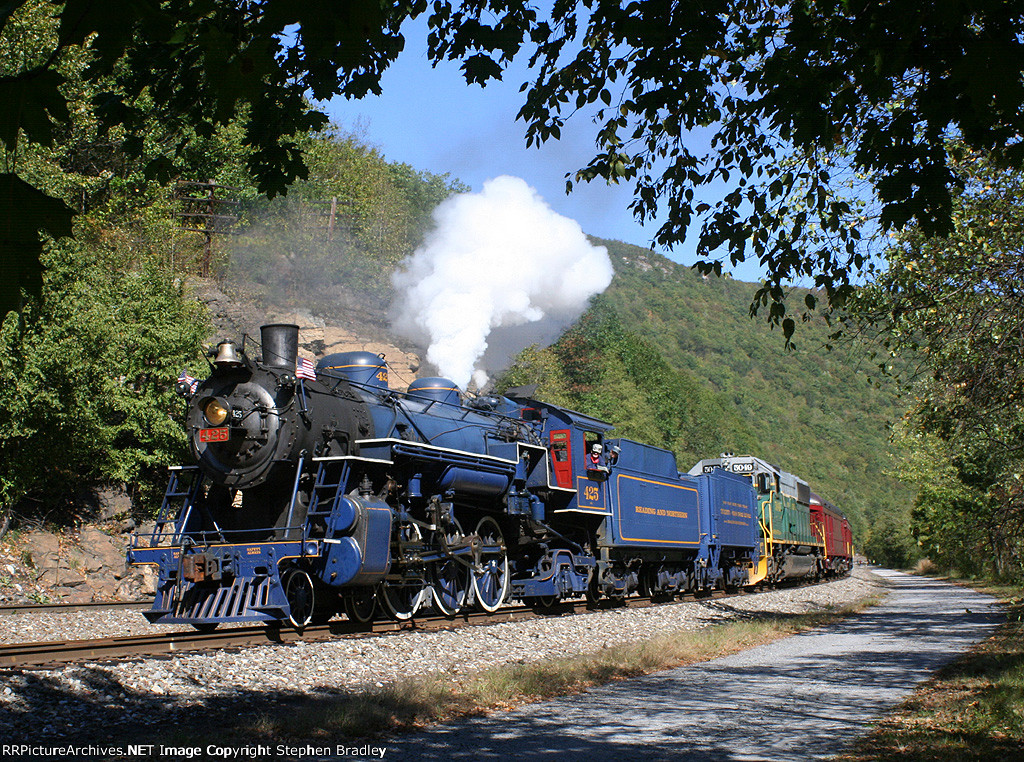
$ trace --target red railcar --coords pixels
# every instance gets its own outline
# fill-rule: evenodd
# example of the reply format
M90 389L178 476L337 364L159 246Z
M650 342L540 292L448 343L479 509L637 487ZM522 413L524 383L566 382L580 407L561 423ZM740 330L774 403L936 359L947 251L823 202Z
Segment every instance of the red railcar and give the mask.
M846 575L853 567L853 554L852 535L848 521L840 510L812 492L810 500L811 523L816 536L824 543L824 555L821 561L822 572L828 576Z

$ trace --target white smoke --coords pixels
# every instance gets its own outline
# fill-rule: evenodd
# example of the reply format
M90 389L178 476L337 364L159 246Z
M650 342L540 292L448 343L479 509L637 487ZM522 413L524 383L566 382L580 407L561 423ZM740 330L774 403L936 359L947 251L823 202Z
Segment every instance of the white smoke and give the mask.
M606 248L590 245L579 224L554 212L533 189L518 177L502 176L485 182L481 192L455 195L438 206L433 215L436 226L425 241L391 278L395 289L393 330L427 347L427 360L464 389L471 379L481 388L489 375L503 369L512 355L532 343L549 344L585 310L590 297L606 289L614 272Z

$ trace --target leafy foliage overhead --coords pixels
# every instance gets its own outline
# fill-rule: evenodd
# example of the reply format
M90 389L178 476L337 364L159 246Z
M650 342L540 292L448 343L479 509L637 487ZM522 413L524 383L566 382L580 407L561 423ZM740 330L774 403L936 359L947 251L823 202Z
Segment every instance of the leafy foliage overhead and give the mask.
M297 3L280 0L70 0L47 3L40 0L21 0L0 5L0 39L6 56L0 68L0 141L6 151L7 165L0 177L0 271L5 287L0 294L0 314L18 305L19 287L39 287L41 245L36 229L53 236L69 235L73 209L56 199L28 197L17 181L19 144L52 145L57 125L70 121L68 81L60 63L70 52L87 51L91 61L82 76L96 87L91 95L101 134L116 128L124 131L123 149L127 158L146 155L146 133L157 119L168 138L163 152L147 156L147 174L165 180L173 170L173 156L187 149L191 138L209 139L219 127L244 116L247 162L260 191L271 196L282 193L294 179L308 175L296 135L325 126L327 116L311 108L305 98L358 97L379 90L379 76L405 44L397 29L411 8L375 0L335 3L325 0ZM26 16L33 35L46 36L46 47L23 44ZM21 228L35 225L26 238ZM19 55L6 55L15 46Z
M915 375L904 374L904 381L914 385L917 402L915 414L929 428L949 440L973 432L986 438L990 449L1024 455L1024 417L1020 414L1024 395L1024 368L1019 360L1024 352L1024 221L1024 173L1003 171L980 155L962 154L958 164L971 178L955 200L954 231L945 238L928 238L916 227L900 235L887 254L890 266L864 293L858 303L860 320L876 332L887 354L913 359Z
M50 4L57 22L56 43L47 55L4 68L0 81L0 139L11 156L20 138L45 145L68 112L59 60L70 47L85 46L92 52L89 79L110 84L95 97L103 127L126 127L128 152L140 150L138 130L150 113L203 137L245 110L249 164L263 192L277 194L306 170L292 134L324 125L326 118L303 99L378 93L380 74L403 50L402 21L429 11L431 56L462 61L467 81L483 83L500 76L508 62L528 44L535 73L521 112L530 143L558 138L565 119L575 110L595 108L597 155L574 179L634 183L633 211L641 219L668 212L656 240L667 247L682 241L691 222L701 222L699 247L705 271L721 269L720 255L737 262L753 256L767 264L770 274L754 305L770 303L770 317L790 335L795 323L786 315L784 286L792 277L812 277L834 306L848 298L851 273L864 265L857 214L838 192L830 153L839 145L852 147L852 169L867 175L882 204L881 224L898 227L914 220L926 235L950 230L950 190L960 181L944 147L951 133L1017 167L1022 162L1024 8L1001 0L915 2L713 0L709 2L590 0L557 0L546 17L523 0L411 0L405 3L266 0L71 0ZM26 6L41 0L16 1L0 6L4 28ZM727 187L718 201L697 199L698 188ZM69 208L52 228L45 219L40 228L54 235L66 230ZM815 225L829 234L810 246L801 234ZM151 173L167 172L170 160L164 155L148 162ZM693 131L704 129L711 135L705 151ZM16 256L5 244L0 265ZM31 261L39 252L28 247L20 253Z
M915 226L896 237L887 255L890 266L857 300L856 312L866 329L876 331L886 354L911 360L901 377L911 404L899 431L906 457L896 466L899 477L919 488L913 517L918 538L933 560L954 565L962 571L993 571L1002 575L1024 576L1024 412L1024 371L1019 360L1024 352L1024 289L1022 283L1024 173L1000 168L989 157L953 146L957 169L966 179L963 190L954 197L953 231L946 238L928 237Z

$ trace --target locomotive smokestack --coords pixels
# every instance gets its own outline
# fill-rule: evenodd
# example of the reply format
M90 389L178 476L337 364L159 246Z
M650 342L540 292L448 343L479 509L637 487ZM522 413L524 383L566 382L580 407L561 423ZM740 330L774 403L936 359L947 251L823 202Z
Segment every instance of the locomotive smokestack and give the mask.
M295 372L297 360L299 326L292 324L269 324L261 327L261 339L264 365Z

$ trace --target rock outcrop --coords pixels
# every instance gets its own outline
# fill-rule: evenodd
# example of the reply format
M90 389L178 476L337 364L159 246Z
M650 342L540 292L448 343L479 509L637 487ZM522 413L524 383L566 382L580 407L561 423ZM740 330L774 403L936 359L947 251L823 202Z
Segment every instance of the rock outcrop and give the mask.
M156 588L155 576L149 567L126 568L126 552L130 537L121 531L134 523L112 522L104 530L97 526L89 526L76 530L66 530L59 533L39 529L22 532L6 538L0 550L0 603L9 604L41 602L79 603L122 600L135 600L153 595Z

